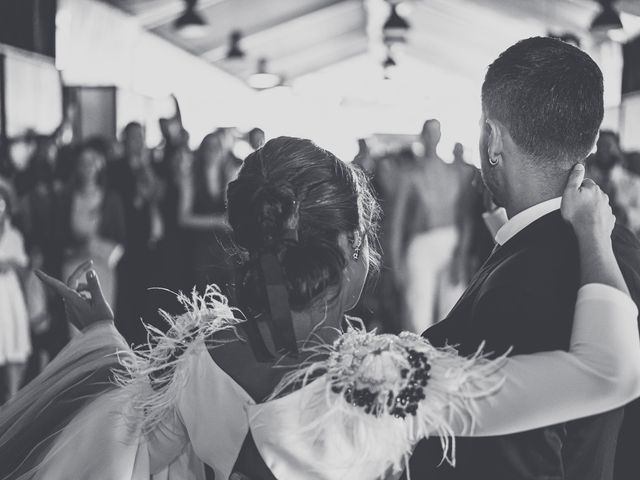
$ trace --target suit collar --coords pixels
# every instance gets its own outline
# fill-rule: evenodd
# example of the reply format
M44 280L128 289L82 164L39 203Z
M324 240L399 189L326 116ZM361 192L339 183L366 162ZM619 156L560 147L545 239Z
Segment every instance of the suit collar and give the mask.
M558 197L537 204L521 212L514 216L504 225L498 231L495 238L497 244L502 245L506 243L527 227L548 214L555 211L560 210L562 197Z

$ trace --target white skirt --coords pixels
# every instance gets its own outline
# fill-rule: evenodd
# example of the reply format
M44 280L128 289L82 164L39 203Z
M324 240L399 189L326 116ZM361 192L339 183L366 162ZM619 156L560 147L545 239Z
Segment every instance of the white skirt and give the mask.
M29 320L24 297L17 274L11 270L0 274L0 365L11 363L25 363L31 352L31 346Z
M451 285L448 274L458 235L455 227L442 227L415 236L410 243L406 256L408 280L405 296L408 312L407 324L403 325L404 329L420 334L443 318L457 301L464 289L463 287Z

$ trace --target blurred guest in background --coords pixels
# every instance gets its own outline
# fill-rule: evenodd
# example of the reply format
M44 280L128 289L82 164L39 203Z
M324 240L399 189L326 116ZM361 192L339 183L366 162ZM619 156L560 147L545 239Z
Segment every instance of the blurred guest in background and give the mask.
M124 213L122 203L118 194L106 187L105 171L107 160L106 141L96 138L83 143L78 150L71 182L61 197L59 226L61 231L64 256L62 270L63 278L67 278L79 265L91 258L94 262L94 267L101 276L101 280L106 299L114 305L116 297L116 280L115 269L124 252L125 232Z
M179 211L184 182L191 179L191 170L193 166L193 154L186 144L172 149L170 155L165 158L165 165L162 172L163 188L164 193L160 205L164 228L164 234L159 249L161 255L160 270L160 277L156 285L173 292L184 291L189 291L194 285L191 262L192 245L187 233L181 224ZM179 312L182 308L173 294L159 290L154 295L154 302L166 311L173 312Z
M14 184L18 195L21 196L43 185L47 185L51 190L60 190L62 185L58 163L58 150L54 138L43 135L33 135L30 140L33 142L33 153L28 155L24 170L19 170L14 180Z
M382 253L380 272L372 292L368 286L364 293L363 299L368 302L367 306L373 319L372 326L380 325L383 331L391 333L399 333L403 328L403 319L406 315L406 307L403 294L395 272L397 268L406 268L402 256L395 257L391 255L393 242L398 242L398 248L406 252L408 238L405 229L395 230L394 212L400 189L404 185L401 181L407 173L416 167L416 160L415 155L409 147L400 151L385 156L374 162L374 169L372 173L372 185L377 195L382 213L378 238ZM402 263L397 266L394 261Z
M119 325L126 339L135 343L144 343L146 334L139 320L141 316L148 317L146 292L148 287L158 277L157 270L158 263L154 257L154 249L162 234L162 224L159 205L162 195L162 185L151 163L150 153L145 145L144 130L138 122L132 122L126 126L122 134L123 156L111 163L108 172L108 185L119 194L124 206L125 229L126 233L125 252L118 270L117 320L123 323Z
M468 285L470 279L481 264L489 255L493 246L493 240L484 223L482 216L484 209L483 194L484 190L478 169L467 162L464 157L464 146L460 143L455 143L453 151L453 161L451 165L457 174L459 187L457 198L454 203L455 213L456 243L450 263L444 266L437 283L438 290L436 294L439 319L448 313L458 300ZM486 245L487 238L489 243L488 252Z
M38 139L36 149L25 172L25 179L21 182L22 188L21 196L20 225L25 235L29 250L42 256L42 267L47 271L59 273L61 258L60 254L61 250L60 245L56 243L56 224L57 204L63 185L55 173L56 167L57 148L52 138L43 136Z
M10 399L19 389L27 360L31 352L31 344L29 330L29 320L25 301L20 281L22 270L26 268L28 261L21 233L11 223L12 208L16 205L12 187L5 181L0 179L0 364L4 371L4 381L7 394Z
M586 159L587 175L591 178L609 195L614 212L619 222L625 225L637 235L640 234L640 177L625 167L627 162L620 146L619 137L615 132L608 130L602 130L598 138L596 152Z
M179 225L189 234L193 247L191 251L193 256L190 262L192 270L192 277L199 288L203 288L207 283L216 283L226 291L231 281L231 266L227 239L229 232L225 211L225 194L228 181L229 162L236 163L228 148L225 130L217 130L204 138L195 154L192 168L189 173L182 178L179 201L178 214Z
M486 211L492 210L495 206L491 200L490 194L482 182L481 173L477 168L467 164L469 172L462 179L462 185L457 205L456 220L456 225L458 232L458 238L451 264L451 285L461 288L466 288L474 275L489 256L495 244L494 239L484 220L483 215Z
M256 150L260 148L264 145L265 141L265 132L261 129L256 127L251 130L248 135L248 139L249 143L254 150Z
M370 175L373 175L376 166L367 143L366 139L360 138L362 139L358 139L358 152L354 158L353 163L359 166L366 172Z
M24 235L27 249L32 266L57 275L61 275L63 249L57 223L59 212L59 205L63 183L60 177L60 150L53 137L41 136L36 139L35 151L31 157L22 183L23 189L20 199L20 207L18 224ZM46 301L43 306L46 310L40 318L48 320L32 326L32 343L34 354L30 359L26 377L31 378L38 374L42 366L62 349L68 340L68 330L63 305L59 298L47 291L43 291L33 285L25 291L28 306L32 301L34 306L41 300ZM44 298L38 298L42 292Z
M441 305L438 293L444 273L448 268L457 239L457 232L455 227L456 207L460 190L460 176L456 167L443 161L436 150L441 137L440 121L431 118L425 122L421 135L423 154L417 158L415 166L404 171L398 191L399 195L394 209L392 230L395 238L391 246L394 265L398 266L404 264L404 268L397 268L399 284L405 286L406 296L407 314L405 329L418 332L427 328L446 313L447 305ZM407 245L406 252L403 248L403 243Z
M626 168L633 173L640 176L640 151L631 151L626 154Z

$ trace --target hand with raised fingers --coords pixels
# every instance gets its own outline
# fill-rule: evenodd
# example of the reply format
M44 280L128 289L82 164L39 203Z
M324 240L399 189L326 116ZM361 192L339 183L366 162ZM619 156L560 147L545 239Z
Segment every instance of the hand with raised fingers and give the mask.
M34 271L39 279L61 297L63 300L68 321L78 329L83 330L89 326L101 321L113 321L114 317L112 309L104 297L98 278L91 261L88 261L79 266L70 276L66 284L59 280L54 278L39 270ZM80 281L84 274L86 283Z

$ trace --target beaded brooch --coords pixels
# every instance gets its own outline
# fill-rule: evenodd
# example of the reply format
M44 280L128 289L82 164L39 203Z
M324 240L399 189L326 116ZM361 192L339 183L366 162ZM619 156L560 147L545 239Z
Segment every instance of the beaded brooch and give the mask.
M415 416L421 401L425 399L425 388L429 381L431 367L426 352L415 349L416 343L425 345L424 339L406 333L400 336L366 334L360 333L356 335L344 335L338 342L327 363L332 393L341 395L349 404L361 408L368 414L376 416L387 414L403 419L408 415Z

